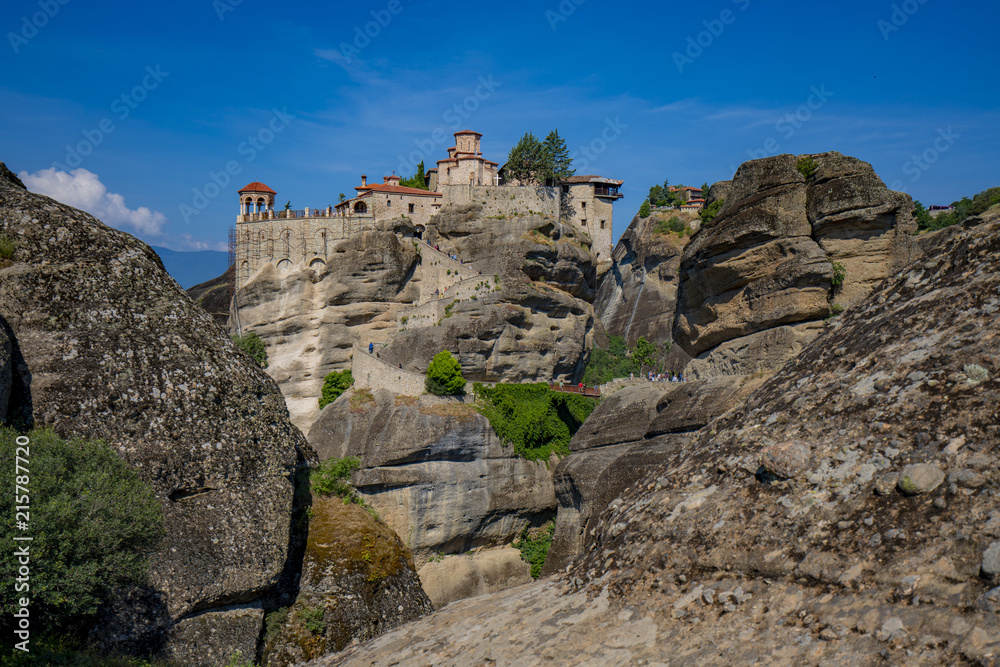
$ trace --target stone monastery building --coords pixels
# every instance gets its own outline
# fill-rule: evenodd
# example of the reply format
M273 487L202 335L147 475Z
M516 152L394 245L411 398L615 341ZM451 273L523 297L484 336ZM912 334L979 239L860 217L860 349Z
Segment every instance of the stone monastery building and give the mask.
M481 134L469 130L455 133L455 146L448 149L448 156L427 172L428 190L400 186L400 176L384 177L383 182L369 184L366 176L361 176L361 185L356 187L357 195L334 206L276 211L274 206L277 193L265 184L256 181L239 190L240 209L234 234L237 290L266 265L272 265L284 273L301 264L320 269L330 259L333 242L376 227L378 221L406 218L412 222L419 238L432 217L445 205L479 204L483 207L482 216L497 218L496 224L505 224L503 219L531 215L543 215L573 226L591 239L591 249L601 263L610 263L613 237L613 205L620 197L621 181L591 175L575 176L543 186L506 184L500 164L484 159L481 150Z

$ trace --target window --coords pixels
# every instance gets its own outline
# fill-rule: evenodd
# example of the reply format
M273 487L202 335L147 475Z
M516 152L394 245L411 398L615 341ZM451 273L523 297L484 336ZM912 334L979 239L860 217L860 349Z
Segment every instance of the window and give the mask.
M605 229L606 221L602 220L600 224L600 228L603 229Z
M387 207L391 207L392 203L391 198L390 200L387 196L387 203L386 201Z
M587 226L587 221L586 219L583 219L581 220L582 226Z
M582 202L582 207L584 211L586 210L587 204L586 202Z
M408 206L408 212L412 214L413 213L415 212L415 205L412 203L411 202Z

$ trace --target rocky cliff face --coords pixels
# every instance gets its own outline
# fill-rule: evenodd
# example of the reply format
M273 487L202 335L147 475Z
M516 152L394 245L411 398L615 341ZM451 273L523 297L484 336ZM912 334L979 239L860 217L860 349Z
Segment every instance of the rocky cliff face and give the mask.
M632 486L600 518L586 553L562 582L543 582L455 604L369 644L314 664L361 665L386 660L425 660L442 666L502 660L513 654L525 665L555 659L571 664L775 664L780 665L991 664L1000 649L1000 515L996 509L1000 406L1000 274L993 259L1000 250L1000 209L938 237L925 256L882 284L744 402L694 435L692 444L675 449L660 467Z
M516 456L510 447L504 447L486 420L470 404L432 396L404 397L383 390L375 393L349 392L325 408L309 435L321 459L355 456L361 459L362 467L352 475L352 484L414 552L420 566L435 554L465 552L475 548L500 546L511 543L527 525L538 525L554 514L555 498L551 475L545 462L531 462Z
M628 345L634 345L640 336L656 343L671 339L676 303L682 252L689 238L673 234L662 234L655 231L656 215L645 219L636 216L619 240L612 254L612 267L602 281L595 303L595 312L608 334L624 336Z
M105 639L131 646L153 647L167 634L168 653L200 640L222 656L229 648L255 647L263 617L259 599L274 587L287 563L294 472L297 460L311 455L303 436L290 422L278 388L169 277L152 249L127 234L109 228L87 214L26 191L9 176L0 179L0 233L14 239L17 247L11 262L0 269L0 327L14 347L13 372L9 420L54 427L59 433L104 439L149 482L164 508L167 538L152 560L150 591L135 592L129 600L146 600L143 604L122 603ZM242 608L239 620L229 610Z
M256 332L268 345L269 371L286 397L294 423L307 432L317 417L322 381L329 372L350 368L353 343L376 343L384 360L423 373L432 357L445 348L457 354L469 378L513 381L554 379L572 381L582 372L595 321L591 305L595 287L595 261L573 229L541 217L500 220L479 220L477 207L468 207L435 216L424 237L441 248L441 256L413 237L417 230L404 220L385 222L384 231L369 232L336 243L324 268L318 271L302 265L285 274L271 267L260 272L237 294L240 330ZM445 297L439 286L458 282L458 274L475 277L481 272L485 276L497 275L498 290L483 297L455 297L438 325L400 331L400 323L415 306ZM446 258L453 253L463 260L462 265Z
M194 286L186 290L189 296L200 306L211 315L217 324L224 328L228 328L228 322L230 315L230 308L235 276L235 266L231 266L225 273L214 279Z
M742 164L725 194L725 206L713 224L700 231L685 250L679 275L680 280L674 338L695 360L688 369L691 376L704 377L730 372L746 373L774 367L791 358L822 329L815 324L828 316L833 303L848 309L857 303L877 284L920 253L913 241L912 200L906 195L888 191L867 163L834 152L809 156L779 156ZM798 169L807 160L813 161L816 171L807 177Z
M736 376L698 382L645 384L623 389L606 398L582 426L570 443L571 455L560 462L554 473L554 480L559 507L553 543L543 570L543 575L560 571L582 553L587 539L605 508L627 488L644 477L679 449L689 445L693 433L746 398L763 380L759 378Z

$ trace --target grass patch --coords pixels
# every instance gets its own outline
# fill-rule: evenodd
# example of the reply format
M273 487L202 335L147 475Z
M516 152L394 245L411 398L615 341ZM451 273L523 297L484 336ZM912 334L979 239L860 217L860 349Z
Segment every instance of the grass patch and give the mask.
M802 157L797 164L797 169L804 177L807 181L812 178L818 170L819 166L811 157Z
M13 257L14 252L16 251L17 245L15 241L6 235L0 235L0 259L9 260Z
M424 405L419 408L421 414L428 415L452 418L456 418L463 421L470 419L477 414L477 409L472 404L454 403L445 403L447 404Z
M365 412L377 403L370 389L362 388L355 391L349 400L351 406L350 413L358 413Z

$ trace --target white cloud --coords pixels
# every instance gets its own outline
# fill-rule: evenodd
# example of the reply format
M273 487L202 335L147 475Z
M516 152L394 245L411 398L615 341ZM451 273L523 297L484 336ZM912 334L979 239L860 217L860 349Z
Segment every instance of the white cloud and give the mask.
M112 227L149 236L158 237L163 235L163 227L168 221L164 214L142 206L134 210L128 208L122 195L108 192L107 188L94 173L82 168L76 169L69 173L58 171L53 167L33 173L23 172L18 175L30 191L51 197L62 203L84 210Z

